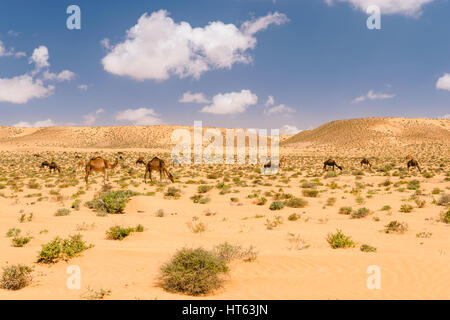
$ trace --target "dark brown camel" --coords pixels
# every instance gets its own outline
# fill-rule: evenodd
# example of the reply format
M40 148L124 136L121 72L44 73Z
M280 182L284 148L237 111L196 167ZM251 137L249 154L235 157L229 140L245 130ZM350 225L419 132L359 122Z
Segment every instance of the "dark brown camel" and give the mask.
M116 159L115 163L111 165L111 164L108 160L104 159L101 157L95 157L97 158L93 158L88 162L87 163L85 169L86 173L85 177L86 185L88 182L88 178L90 174L92 171L97 172L103 172L104 174L104 185L108 179L107 172L107 170L112 169L114 169L118 164L118 159Z
M146 184L146 179L147 173L149 173L149 177L152 182L153 182L151 172L152 174L152 170L156 170L160 172L160 180L162 180L163 176L163 174L167 175L171 182L173 183L174 181L172 174L170 173L165 164L164 160L157 158L159 157L154 157L153 159L146 164L146 168L144 176L144 181Z
M56 171L57 170L59 174L61 172L60 167L54 162L52 162L48 165L50 173L53 171Z
M366 165L370 167L371 169L372 167L372 166L370 162L367 158L363 158L360 163L362 168L363 165Z
M146 164L145 160L143 156L140 156L136 162L136 164L141 164L146 165Z
M414 159L410 159L407 163L408 173L410 169L410 167L417 167L420 173L421 173L421 169L419 165L418 161L417 161Z
M342 166L337 165L337 164L334 160L330 159L328 159L328 160L324 162L323 170L326 170L328 166L329 167L332 167L333 172L334 171L336 166L338 168L342 171L343 170Z
M40 168L41 166L41 170L42 169L46 167L49 167L50 163L48 161L44 161L43 163L42 161Z

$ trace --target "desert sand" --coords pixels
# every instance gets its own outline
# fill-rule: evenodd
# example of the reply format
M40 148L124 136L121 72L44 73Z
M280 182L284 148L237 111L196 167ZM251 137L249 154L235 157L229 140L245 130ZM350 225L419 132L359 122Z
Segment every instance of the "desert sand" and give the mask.
M259 173L260 165L192 165L174 166L170 159L170 132L177 126L127 127L0 128L0 266L19 263L34 267L31 286L15 291L0 289L0 299L93 299L92 291L111 290L103 299L450 299L450 225L441 218L449 204L441 201L450 191L450 119L369 118L331 122L318 128L281 138L280 154L287 159L276 176L266 176ZM160 267L170 259L178 249L202 247L208 250L224 241L245 247L254 246L259 254L254 262L233 261L222 288L205 296L194 297L165 291L158 283ZM36 262L41 246L57 236L66 237L77 233L94 246L68 261L46 264ZM99 215L84 204L105 190L131 190L142 194L130 198L122 214ZM86 187L83 168L77 168L78 156L84 161L98 154L111 161L119 159L119 165L109 172L109 182L105 189L102 174L94 173ZM159 180L159 174L154 173L152 182L143 182L144 166L134 164L139 155L149 161L154 155L165 159L176 183ZM145 226L144 232L134 233L120 241L106 239L105 231L113 225L134 226L138 224ZM326 236L339 230L354 240L355 247L332 249ZM82 287L78 290L68 289L66 282L70 275L66 271L70 265L80 266ZM290 197L302 198L308 203L302 208L285 207L279 210L270 210L270 205L277 200L284 201ZM22 235L30 235L33 239L22 247L14 247L6 234L11 228L19 228ZM367 286L368 266L378 266L381 272L381 288L369 290ZM408 229L402 233L385 233L386 225L392 221L404 223ZM356 210L367 207L368 215L358 218L340 213L342 206ZM332 158L344 168L333 173L323 171L323 161ZM192 201L202 184L214 187L203 194L205 204ZM62 173L39 168L44 160L58 162ZM422 171L413 168L408 172L405 158L409 154L419 161ZM180 198L166 196L169 187L179 188ZM360 167L361 157L368 157L373 168ZM376 247L376 252L364 252L359 249L364 244ZM60 208L70 209L70 215L54 216ZM195 233L193 226L200 224L206 229ZM71 207L75 200L81 200L78 210ZM219 188L221 182L229 188ZM18 221L25 214L24 222Z

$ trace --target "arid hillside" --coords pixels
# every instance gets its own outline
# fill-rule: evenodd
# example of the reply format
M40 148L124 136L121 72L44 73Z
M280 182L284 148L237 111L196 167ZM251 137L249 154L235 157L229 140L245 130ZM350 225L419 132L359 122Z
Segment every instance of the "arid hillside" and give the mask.
M171 142L171 134L176 129L188 129L191 133L191 139L193 139L193 127L185 126L156 125L154 126L120 126L98 127L55 127L33 128L5 127L0 127L0 145L3 146L51 148L53 147L66 148L112 148L116 149L131 148L155 148L168 149L177 143ZM292 137L290 135L280 136L280 142ZM222 132L225 145L225 128L215 128ZM203 144L208 145L207 140ZM204 132L207 127L203 127Z
M283 145L338 145L346 147L359 147L378 146L381 144L388 144L398 146L404 146L412 144L424 144L433 143L450 145L450 119L418 119L396 118L363 118L361 119L339 120L327 123L315 129L303 131L284 141Z

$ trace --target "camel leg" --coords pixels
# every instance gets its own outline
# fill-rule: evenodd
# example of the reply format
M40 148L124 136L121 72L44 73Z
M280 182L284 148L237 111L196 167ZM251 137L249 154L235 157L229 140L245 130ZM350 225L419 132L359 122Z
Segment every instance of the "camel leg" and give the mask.
M86 166L86 170L85 179L87 185L88 183L88 178L90 173L90 169L89 166Z
M107 176L107 171L104 167L103 170L102 170L104 174L104 184L106 184Z
M161 168L159 169L160 175L160 181L162 181L163 177L163 172Z

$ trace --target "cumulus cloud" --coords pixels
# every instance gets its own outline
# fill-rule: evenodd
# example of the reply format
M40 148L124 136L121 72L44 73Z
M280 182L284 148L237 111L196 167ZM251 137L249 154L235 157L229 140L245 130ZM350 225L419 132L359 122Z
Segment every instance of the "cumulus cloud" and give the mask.
M237 114L245 112L248 107L257 103L258 99L257 95L253 94L250 90L242 90L239 92L234 92L222 94L218 94L213 97L212 104L204 107L201 111L205 113L220 114Z
M268 98L265 104L266 107L273 106L275 102L274 97L272 96L268 96Z
M30 99L47 97L53 94L55 87L52 85L45 84L44 81L65 81L73 79L75 75L72 71L66 70L56 74L49 71L50 64L49 61L49 53L47 47L41 46L34 50L32 55L29 59L29 63L35 65L35 68L32 72L10 78L0 78L0 102L7 102L19 104L27 103ZM0 41L0 55L5 52L3 44Z
M450 91L450 74L446 73L441 77L439 78L436 84L436 88L438 89Z
M7 49L2 41L0 39L0 57L14 56L17 57L25 56L27 55L23 52L15 52L15 50L16 49L12 48Z
M197 103L201 104L204 103L208 103L211 101L207 99L203 93L192 93L189 91L187 92L185 92L181 98L178 101L182 103Z
M50 119L46 119L48 120L37 121L33 123L22 121L13 125L13 126L18 127L37 127L35 128L44 127L55 126L56 124Z
M152 125L163 124L157 113L153 109L143 108L139 108L137 109L128 109L117 113L116 120L127 121L131 122L136 125Z
M294 113L295 111L294 109L287 106L283 104L279 104L281 105L275 106L267 110L266 111L265 113L269 115L275 114L277 113L281 114L290 113Z
M369 6L373 5L377 5L381 10L381 14L400 14L408 16L419 16L422 12L422 7L427 4L432 2L435 0L324 0L327 4L331 5L337 2L346 2L352 4L354 8L361 10L365 12Z
M280 134L285 135L290 135L299 133L299 132L303 130L299 130L296 126L288 125L284 125L284 126L280 128Z
M393 94L377 93L376 93L372 90L371 90L365 95L363 95L356 98L351 102L354 103L359 103L364 101L368 99L371 100L375 100L390 99L395 97L397 95Z
M84 124L88 125L92 125L96 122L98 115L104 112L104 109L100 108L94 112L84 115L83 116L84 120Z
M24 75L18 76L11 78L0 78L0 102L9 102L13 103L20 104L26 103L30 99L46 97L54 93L54 86L50 85L46 85L41 81L43 80L35 79L29 75Z
M106 71L117 75L130 77L139 80L150 79L160 81L168 79L172 74L182 78L190 76L197 79L205 72L212 69L229 69L236 63L250 63L252 59L248 52L256 46L257 41L254 35L258 32L264 30L271 24L281 24L287 21L286 16L277 12L255 20L244 22L240 28L232 24L226 24L220 21L210 22L207 26L194 28L187 22L176 22L168 16L168 11L160 10L149 15L146 13L139 18L137 24L127 31L127 35L125 41L112 46L106 38L101 43L110 52L101 60Z

